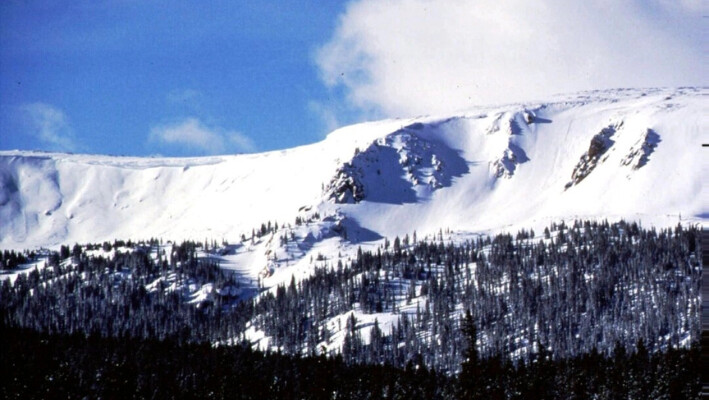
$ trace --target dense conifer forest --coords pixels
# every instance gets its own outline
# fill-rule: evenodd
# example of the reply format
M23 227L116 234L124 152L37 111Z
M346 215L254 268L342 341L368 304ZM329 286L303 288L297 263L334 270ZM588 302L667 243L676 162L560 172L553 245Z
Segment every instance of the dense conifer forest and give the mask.
M460 375L451 377L411 362L404 368L372 364L347 364L339 357L297 357L280 354L265 354L243 346L214 347L208 344L179 344L173 339L159 340L124 338L104 338L97 335L40 334L33 330L3 327L0 348L0 396L5 399L160 398L273 399L589 399L698 399L699 385L699 348L677 349L651 354L641 345L633 354L620 347L610 358L594 352L569 359L553 360L545 353L528 362L515 365L498 356L485 360L466 358Z
M67 393L111 393L124 383L137 392L121 394L139 397L148 386L203 396L203 388L214 388L214 397L249 397L237 384L260 386L276 399L285 386L307 398L450 398L454 394L467 398L588 398L593 392L600 398L692 398L697 388L697 343L699 335L699 290L700 272L697 228L645 229L634 223L577 221L569 226L555 223L537 236L531 230L461 241L445 241L442 233L419 241L414 235L387 241L374 251L359 251L353 260L322 260L314 262L312 276L254 295L198 242L162 246L157 239L146 243L118 242L68 247L46 254L46 266L19 274L12 285L6 278L0 288L0 314L3 331L3 392L38 397L55 382L65 382ZM270 339L269 356L249 349L249 330L261 332ZM1 261L8 271L42 255L4 252ZM396 315L390 331L357 320L363 315ZM344 334L341 352L323 350L331 342L336 331ZM203 299L192 298L193 288L211 285L211 294ZM332 389L319 374L333 374L344 383ZM344 326L332 328L337 316L347 316ZM108 375L86 375L97 365ZM162 378L152 368L174 372ZM118 382L101 377L117 375Z

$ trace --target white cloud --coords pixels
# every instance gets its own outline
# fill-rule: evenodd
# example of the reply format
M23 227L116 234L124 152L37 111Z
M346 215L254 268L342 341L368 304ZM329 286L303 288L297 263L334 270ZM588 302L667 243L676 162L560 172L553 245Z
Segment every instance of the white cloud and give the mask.
M49 150L70 151L76 150L77 146L74 140L74 136L69 124L68 119L63 111L49 104L38 102L24 105L21 108L26 121L29 134L40 140Z
M206 126L196 118L187 118L177 123L153 127L150 133L150 139L167 144L184 147L190 150L208 154L223 154L231 151L244 152L251 152L255 151L255 146L251 139L236 131L226 131L220 128Z
M337 115L337 110L333 108L332 104L329 105L321 102L315 101L310 101L308 104L309 111L318 117L325 129L325 133L328 133L336 129L341 126L340 122Z
M230 144L240 151L245 152L252 152L256 151L256 147L253 141L248 137L240 133L236 132L229 132L226 137Z
M701 85L705 83L702 41L701 1L697 0L592 0L578 1L556 0L533 1L523 0L453 0L441 1L419 0L358 0L349 4L329 42L318 50L316 60L323 80L328 86L346 91L347 102L361 110L395 116L436 113L458 109L471 105L534 99L561 92L618 87Z

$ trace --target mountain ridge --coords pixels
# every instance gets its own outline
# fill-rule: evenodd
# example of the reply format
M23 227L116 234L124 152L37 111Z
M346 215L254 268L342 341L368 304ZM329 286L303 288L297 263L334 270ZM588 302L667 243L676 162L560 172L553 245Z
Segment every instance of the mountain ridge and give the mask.
M701 180L703 165L699 156L705 88L587 91L545 102L477 108L451 115L377 121L340 128L318 143L268 153L185 158L149 158L6 151L0 153L0 248L56 246L65 243L156 237L176 239L225 239L231 242L267 221L291 224L296 217L309 218L302 210L307 207L325 217L339 215L382 238L418 231L432 233L441 228L464 231L492 231L513 226L534 226L552 221L585 217L625 218L666 226L680 220L704 224L707 213Z
M606 96L528 106L522 104L469 111L452 116L379 121L341 128L320 143L261 154L181 159L165 159L12 152L0 152L0 248L60 247L59 251L2 252L8 267L0 276L3 286L48 291L74 288L56 298L71 299L79 291L101 293L108 288L124 288L123 300L142 295L169 301L171 318L186 318L183 325L217 345L249 343L253 348L299 354L339 354L351 361L389 348L404 365L398 350L403 343L408 355L425 354L424 364L454 373L461 362L459 327L464 310L477 310L481 351L489 356L500 350L513 361L535 356L543 343L569 356L600 348L609 355L619 340L630 345L644 337L654 350L689 346L696 337L697 226L707 219L699 146L688 145L701 141L704 89L604 92ZM122 317L125 328L144 333L141 321L155 321L151 310L106 317L117 308L109 296L77 307L109 307L95 313L111 320ZM64 322L66 316L92 314L25 306L14 309L18 323L29 320L22 310L37 310ZM199 325L229 320L229 324L202 330ZM84 282L99 288L90 291L69 282ZM221 317L191 319L199 312ZM152 301L129 303L150 309ZM28 303L46 296L25 296ZM165 332L181 325L158 326ZM43 317L34 321L54 324Z

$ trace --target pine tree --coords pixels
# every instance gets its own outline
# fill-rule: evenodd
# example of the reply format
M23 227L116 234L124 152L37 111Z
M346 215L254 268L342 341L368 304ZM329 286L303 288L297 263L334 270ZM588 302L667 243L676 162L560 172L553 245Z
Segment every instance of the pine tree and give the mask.
M460 394L460 399L475 399L482 398L482 390L480 377L481 372L479 356L477 348L477 329L469 309L464 318L462 326L462 332L467 342L467 347L463 354L463 361L461 365L462 369L459 376Z

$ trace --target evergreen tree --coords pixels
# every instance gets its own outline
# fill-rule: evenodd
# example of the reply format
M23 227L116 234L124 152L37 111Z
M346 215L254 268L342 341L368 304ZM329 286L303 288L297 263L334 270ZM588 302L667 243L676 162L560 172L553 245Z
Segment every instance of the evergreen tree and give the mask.
M477 329L471 313L468 309L463 320L462 329L463 334L466 339L466 348L463 354L462 370L459 376L460 388L460 399L475 399L482 398L483 393L481 374L480 361L476 343L477 341Z

